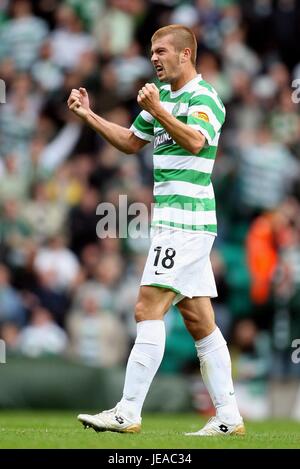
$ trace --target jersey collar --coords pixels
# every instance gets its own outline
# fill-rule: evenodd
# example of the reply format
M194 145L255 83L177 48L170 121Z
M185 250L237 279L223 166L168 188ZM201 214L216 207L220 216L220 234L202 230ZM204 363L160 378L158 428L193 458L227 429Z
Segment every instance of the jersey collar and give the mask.
M183 87L176 91L172 92L171 87L170 88L170 96L171 98L175 98L182 94L184 92L188 91L192 91L195 84L196 83L202 80L202 76L201 74L197 74L196 77L191 80L184 85Z

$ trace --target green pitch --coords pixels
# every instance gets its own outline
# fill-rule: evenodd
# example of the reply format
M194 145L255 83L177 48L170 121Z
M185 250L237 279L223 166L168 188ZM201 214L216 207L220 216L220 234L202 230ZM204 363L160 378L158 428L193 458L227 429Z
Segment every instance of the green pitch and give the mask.
M217 437L209 438L187 437L182 434L186 431L193 431L198 430L204 421L195 414L146 414L143 418L143 430L141 434L124 435L110 432L97 433L90 429L84 430L81 424L76 419L76 412L26 411L0 411L0 448L56 448L60 449L67 448L110 448L114 449L125 448L130 449L155 448L174 448L178 449L189 448L300 448L300 423L291 421L273 420L246 424L248 434L244 437Z

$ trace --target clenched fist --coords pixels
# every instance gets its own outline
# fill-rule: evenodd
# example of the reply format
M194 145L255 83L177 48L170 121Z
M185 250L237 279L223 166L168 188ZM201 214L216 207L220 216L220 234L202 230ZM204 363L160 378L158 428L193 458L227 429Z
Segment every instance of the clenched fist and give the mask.
M150 83L146 83L139 92L137 97L137 101L140 106L151 114L153 115L157 110L160 106L159 90L158 89L154 83L148 84Z
M73 88L67 102L69 109L77 115L82 118L84 118L87 116L90 109L89 104L89 99L88 94L85 88L79 88L79 90Z

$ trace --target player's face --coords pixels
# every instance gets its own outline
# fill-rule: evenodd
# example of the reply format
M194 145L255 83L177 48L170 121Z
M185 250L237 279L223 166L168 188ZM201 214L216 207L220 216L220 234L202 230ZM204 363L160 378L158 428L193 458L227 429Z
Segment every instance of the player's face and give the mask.
M171 83L177 80L181 73L180 53L176 49L173 43L172 35L166 35L152 43L151 54L151 61L156 70L157 76L159 80L164 82Z

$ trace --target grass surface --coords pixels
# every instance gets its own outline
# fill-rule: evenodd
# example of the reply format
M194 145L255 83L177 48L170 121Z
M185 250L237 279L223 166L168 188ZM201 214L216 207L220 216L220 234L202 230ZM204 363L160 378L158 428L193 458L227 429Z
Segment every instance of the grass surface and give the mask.
M98 434L91 429L84 430L81 424L76 419L76 412L40 411L0 411L0 448L13 449L27 448L34 449L55 448L59 449L74 448L109 448L114 449L125 448L129 449L156 448L175 448L179 449L190 448L300 448L300 424L292 421L272 420L262 422L246 423L247 433L246 437L215 437L211 438L189 437L182 435L186 431L197 431L204 422L196 414L146 414L143 418L143 428L141 434L126 435L108 432Z

